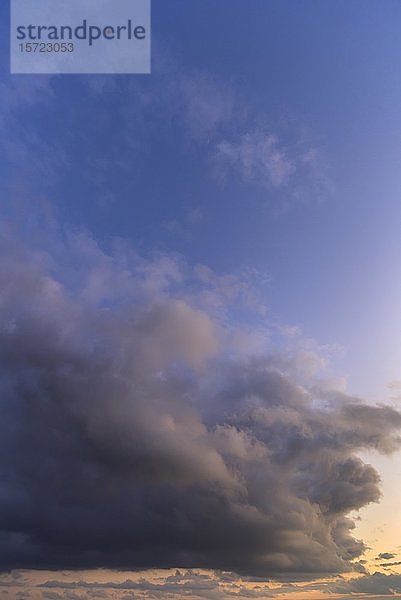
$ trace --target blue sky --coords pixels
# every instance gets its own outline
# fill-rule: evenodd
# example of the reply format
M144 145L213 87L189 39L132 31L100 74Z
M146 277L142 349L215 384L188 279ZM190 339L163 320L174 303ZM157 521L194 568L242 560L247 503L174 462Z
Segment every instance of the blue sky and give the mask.
M43 144L51 155L54 145L61 149L54 165L41 164L45 172L31 176L29 185L55 203L66 221L86 226L102 239L114 234L128 237L145 248L157 247L184 254L191 262L204 262L223 273L249 266L268 273L273 281L266 291L268 306L285 321L300 325L306 333L325 343L340 344L348 349L346 370L353 356L359 356L354 373L355 391L368 392L365 375L374 365L376 380L368 380L378 394L387 379L396 378L399 353L396 318L400 288L395 274L399 245L399 131L398 100L400 93L399 67L398 3L324 2L289 2L216 3L206 2L153 3L153 75L101 80L107 91L95 95L96 76L55 77L50 84L52 90L41 107L28 101L29 85L20 93L24 97L18 123L32 143ZM291 165L309 151L316 154L309 170L299 163L294 173L277 186L270 184L259 169L244 180L239 173L221 182L213 172L213 152L226 139L237 145L243 134L251 134L255 146L258 137L273 135ZM21 156L3 163L4 181L14 186L20 160L30 162ZM203 114L195 118L197 82L203 87ZM154 98L141 114L141 95ZM11 80L18 86L25 78L16 76ZM177 225L189 230L176 236ZM37 77L35 87L49 80ZM186 89L184 99L179 85ZM9 70L5 59L2 70ZM160 93L160 102L152 106Z
M1 152L0 179L4 219L19 222L24 239L36 248L43 228L47 231L46 252L60 258L59 280L73 289L71 270L86 272L88 257L103 269L118 239L142 256L169 257L171 269L186 264L174 284L191 290L181 297L193 303L194 286L208 285L208 293L225 295L228 286L252 291L253 312L247 304L227 307L221 322L269 332L262 345L268 353L291 346L290 354L307 350L327 360L327 370L318 377L346 377L346 393L362 396L370 403L389 400L396 406L401 377L400 312L401 133L401 5L398 1L346 0L250 0L152 0L152 75L131 76L20 76L8 74L8 13L4 2L1 8L2 46L0 101ZM66 231L95 239L103 255L95 254L89 242L73 242L85 250L82 261L65 241ZM156 269L147 261L134 269ZM396 463L382 468L385 479ZM397 481L389 491L399 494ZM62 252L75 254L70 262ZM101 302L116 301L105 296Z

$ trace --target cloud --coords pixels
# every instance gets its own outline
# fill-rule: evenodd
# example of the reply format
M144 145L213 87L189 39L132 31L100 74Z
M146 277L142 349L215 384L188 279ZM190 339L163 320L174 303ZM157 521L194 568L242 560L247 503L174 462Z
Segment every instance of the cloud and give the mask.
M92 577L88 580L73 578L73 573L58 573L58 579L47 579L48 574L38 575L41 581L36 583L29 581L30 572L24 572L24 585L29 588L29 592L33 598L67 598L78 597L86 600L90 598L114 598L120 600L131 598L145 600L149 599L178 598L186 597L195 600L218 600L223 597L264 598L273 597L271 585L267 582L260 582L252 583L229 572L206 571L190 569L177 569L164 571L142 571L135 573L131 573L129 578L124 578L122 573L114 572L103 573L102 581ZM17 585L9 589L16 599L20 593Z
M295 598L329 597L335 600L346 597L371 598L400 597L400 576L377 573L348 580L342 577L332 577L321 580L303 580L276 582L269 581L265 578L239 576L231 572L194 569L141 570L127 574L119 571L97 571L89 573L58 572L56 578L49 572L35 572L23 571L0 577L1 593L13 598L28 597L34 600L42 600L46 598L78 598L85 600L92 598L112 598L116 600L125 600L129 598L144 600L157 600L167 598L188 598L192 600L219 600L223 598L251 598L257 600L264 600L268 598Z
M305 198L327 196L329 181L320 152L294 128L290 131L275 121L273 115L258 112L242 95L235 83L222 80L205 71L186 68L162 46L155 42L152 78L147 80L99 76L76 78L69 88L69 101L58 77L6 78L0 87L0 131L2 135L1 147L9 173L6 182L14 188L17 179L20 193L49 193L56 188L58 198L63 184L76 179L91 190L99 208L106 212L122 201L129 190L130 197L137 192L137 182L141 181L151 154L170 153L172 148L192 158L192 165L199 165L215 181L231 180L260 185L268 189L271 200L279 190L286 189L286 198L276 198L283 206ZM165 230L185 238L204 217L196 208L186 214L171 214L161 223ZM116 194L116 181L132 181L124 187L124 194ZM79 100L80 111L76 110L75 98Z
M178 91L182 100L181 108L182 110L181 116L187 129L196 140L201 140L216 135L220 127L226 123L231 121L238 113L237 100L233 91L228 85L217 84L210 76L204 73L198 73L195 72L179 77L179 84Z
M214 159L223 174L235 170L246 181L257 182L270 187L277 188L287 184L296 167L288 156L285 150L280 146L277 137L270 133L244 133L237 142L222 141L218 143Z
M228 133L223 132L215 142L214 149L210 162L213 175L218 183L226 185L229 181L258 187L268 194L269 203L274 199L278 200L280 212L288 210L292 204L326 201L331 195L332 186L328 173L326 161L309 139L297 134L296 129L290 132L277 124L268 126L260 124L261 119L249 116L243 118L239 129L235 127Z
M335 585L333 591L346 594L355 593L360 593L372 595L390 596L392 597L401 595L401 575L393 574L389 575L377 572L372 575L367 575L350 581Z
M383 552L385 553L380 553L376 558L376 560L390 560L396 556L395 554L387 552Z
M15 227L3 222L0 239L0 320L1 426L0 562L3 568L132 568L169 567L220 569L256 576L349 571L365 546L352 535L354 524L348 513L380 498L378 473L357 456L365 448L389 454L400 446L401 414L387 406L370 406L337 390L312 393L317 370L308 368L301 385L299 373L303 362L273 352L232 351L231 343L239 327L231 322L229 307L225 312L209 310L201 292L212 291L225 307L244 301L243 289L234 278L219 278L206 268L192 268L176 257L157 255L144 259L121 243L107 253L85 232L65 235L54 223L39 236L18 237Z

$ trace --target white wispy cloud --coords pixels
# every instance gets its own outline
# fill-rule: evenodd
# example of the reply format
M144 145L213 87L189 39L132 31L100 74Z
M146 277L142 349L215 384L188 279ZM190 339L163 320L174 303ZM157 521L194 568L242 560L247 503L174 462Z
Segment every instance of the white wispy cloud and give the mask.
M244 180L259 183L268 187L277 188L287 184L296 169L296 165L288 156L284 148L280 146L278 139L275 135L261 132L243 134L238 140L233 142L221 141L216 146L216 150L212 163L224 178L235 171Z

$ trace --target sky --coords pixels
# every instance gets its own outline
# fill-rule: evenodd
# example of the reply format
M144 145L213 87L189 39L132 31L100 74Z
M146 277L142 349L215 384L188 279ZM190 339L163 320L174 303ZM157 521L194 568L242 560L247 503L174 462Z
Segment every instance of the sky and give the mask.
M0 119L0 400L0 597L12 600L111 600L267 598L293 599L401 598L401 279L399 275L401 212L401 3L391 0L152 0L152 73L148 75L11 75L9 68L9 3L1 4Z

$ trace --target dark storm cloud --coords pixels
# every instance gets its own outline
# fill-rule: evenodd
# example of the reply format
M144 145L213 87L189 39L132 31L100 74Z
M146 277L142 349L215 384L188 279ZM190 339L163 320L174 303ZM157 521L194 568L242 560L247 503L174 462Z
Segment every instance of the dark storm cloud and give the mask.
M146 261L129 252L106 255L84 234L70 236L65 243L52 232L52 243L26 248L3 226L0 268L1 472L0 511L0 563L2 568L171 567L201 567L236 571L253 575L305 572L317 573L348 570L365 546L351 535L354 524L347 514L379 498L379 476L356 455L369 447L387 453L399 447L400 414L388 406L372 407L338 392L313 394L297 382L290 359L249 354L235 327L228 326L228 315L211 309L227 296L227 280L196 281L196 272L187 275L179 261L163 256Z

